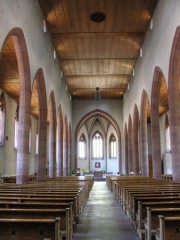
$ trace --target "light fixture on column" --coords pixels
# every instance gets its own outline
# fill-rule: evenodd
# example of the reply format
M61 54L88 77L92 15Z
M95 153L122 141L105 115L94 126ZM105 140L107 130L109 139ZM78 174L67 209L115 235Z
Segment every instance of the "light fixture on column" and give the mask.
M43 32L46 33L47 31L46 21L44 19L43 24Z
M63 71L61 69L61 80L63 77Z
M127 87L129 91L130 85L129 87L129 82Z
M97 101L101 99L100 90L99 92L99 87L96 87L95 97L95 101L96 99Z
M141 59L143 55L143 53L142 48L140 48L140 52L139 53Z
M150 25L149 26L151 31L153 28L153 17L150 22Z
M54 60L56 60L57 56L55 49L53 54Z
M72 99L71 94L70 96L70 102Z
M135 71L133 67L132 75L134 78L135 75Z
M125 93L123 99L125 100Z

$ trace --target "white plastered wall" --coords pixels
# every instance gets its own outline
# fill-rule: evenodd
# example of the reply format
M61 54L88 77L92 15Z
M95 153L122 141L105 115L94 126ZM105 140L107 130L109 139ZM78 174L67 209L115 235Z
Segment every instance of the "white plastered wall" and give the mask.
M70 95L68 89L66 92L66 84L63 78L61 78L61 72L58 60L53 58L54 49L48 32L44 33L43 30L43 16L37 0L1 0L0 7L0 21L1 25L0 32L0 50L2 49L3 43L8 33L14 28L21 28L24 34L29 58L31 79L31 87L38 68L42 68L44 76L46 88L47 105L51 91L54 91L56 106L56 113L60 103L62 107L63 117L67 114L68 122L71 122L72 117ZM6 97L8 109L6 115L6 128L5 135L9 134L10 141L5 143L4 147L0 147L0 166L2 166L0 172L1 174L14 175L15 173L16 153L13 148L11 141L13 141L14 131L14 113L16 109L16 104L13 100ZM35 149L32 150L30 156L30 163L29 174L34 173L35 159ZM36 121L32 119L32 129L36 132ZM32 137L36 134L33 132ZM34 144L31 145L34 148Z
M151 104L151 92L153 76L155 68L157 65L162 71L168 86L168 76L170 55L174 36L176 29L180 24L180 16L179 12L180 8L180 0L159 0L153 16L153 30L148 29L142 48L143 56L138 58L135 67L135 76L131 77L129 90L126 91L125 99L123 103L123 124L128 121L129 113L133 118L134 105L137 104L140 115L141 97L144 88L148 95L150 106ZM160 145L165 144L162 140ZM163 147L161 145L161 150L162 152ZM124 153L123 155L123 162L124 160ZM162 129L161 125L160 127L161 131ZM162 124L162 121L159 122ZM160 154L163 155L163 153Z

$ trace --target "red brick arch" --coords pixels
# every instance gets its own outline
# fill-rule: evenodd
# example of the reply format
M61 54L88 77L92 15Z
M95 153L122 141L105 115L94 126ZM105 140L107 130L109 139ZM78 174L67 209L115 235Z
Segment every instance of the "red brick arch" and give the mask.
M161 179L162 172L161 167L161 155L160 148L161 150L160 141L160 135L159 116L159 108L160 88L162 79L164 79L164 76L160 68L159 67L155 67L152 85L151 98L151 125L152 145L152 150L153 170L153 178L157 179Z
M18 28L13 28L8 34L5 39L3 47L9 37L12 37L15 50L17 59L18 69L20 81L19 109L18 140L17 156L16 173L16 183L21 184L26 182L28 177L29 163L29 137L30 115L30 108L31 90L30 67L28 53L25 39L24 34L22 29Z
M169 120L171 140L172 158L172 166L173 180L179 182L180 182L180 146L180 96L179 89L180 67L180 25L176 30L173 41L170 58L168 86L169 98Z
M135 175L139 175L140 173L139 155L139 131L140 125L139 114L138 109L136 103L134 107L133 120L133 147L134 145L133 150L133 157L134 167L134 171Z
M38 139L39 137L38 146L38 160L37 179L39 181L44 181L46 178L46 149L47 129L47 103L46 92L44 76L43 71L40 67L36 73L35 78L34 78L37 84L38 99L39 105L38 127Z
M119 153L119 171L121 174L122 170L121 151L121 134L120 129L117 123L113 117L109 114L106 112L99 109L96 109L92 111L83 116L82 118L77 125L75 132L75 147L74 151L75 155L74 164L75 170L77 167L77 148L78 138L77 140L78 134L82 126L86 121L92 117L99 115L99 116L103 117L109 121L112 124L116 131L118 139L118 141L119 147L118 145Z

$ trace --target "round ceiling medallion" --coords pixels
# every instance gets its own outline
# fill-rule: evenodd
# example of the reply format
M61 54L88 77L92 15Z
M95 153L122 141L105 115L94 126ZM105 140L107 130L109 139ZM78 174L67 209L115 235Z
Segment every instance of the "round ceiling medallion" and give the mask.
M97 22L101 22L105 20L106 18L105 14L101 12L96 12L92 14L91 13L90 19L93 21L99 23Z

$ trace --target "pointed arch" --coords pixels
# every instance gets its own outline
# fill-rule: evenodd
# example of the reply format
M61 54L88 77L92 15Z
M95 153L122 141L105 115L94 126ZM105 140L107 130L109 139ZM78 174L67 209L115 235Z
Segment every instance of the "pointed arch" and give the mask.
M61 104L58 109L57 118L57 158L56 158L57 176L62 176L63 174L63 117Z
M37 173L37 180L40 181L44 181L46 178L46 149L47 129L47 101L46 92L45 81L43 72L42 68L39 68L36 73L34 80L35 82L36 80L37 87L39 108L38 113L38 154Z
M160 107L160 89L162 85L162 82L165 82L164 76L160 68L156 66L154 72L152 85L151 98L151 125L152 145L152 150L153 170L153 178L161 180L160 179L162 178L161 161L161 155L160 148L161 150L160 141L160 128L159 123Z
M119 157L118 155L119 163L119 171L121 174L122 170L122 161L121 140L121 134L120 129L117 123L113 117L109 114L106 112L99 109L96 109L88 113L82 117L77 125L75 132L75 146L74 153L75 158L74 161L75 169L77 169L77 152L78 134L83 124L89 119L94 116L100 115L101 116L108 120L113 126L117 134L118 140Z
M25 39L24 34L21 28L13 28L7 35L5 39L2 47L10 37L12 38L17 60L18 70L20 82L19 101L19 113L18 136L18 144L17 153L16 174L16 183L21 184L27 182L28 177L29 163L29 135L30 113L30 106L31 88L30 69L28 53Z
M52 91L49 98L48 110L49 122L49 177L52 178L56 176L56 106L54 94L54 91Z
M136 103L134 107L133 120L133 135L134 155L133 153L134 157L133 159L134 165L134 171L135 175L139 175L140 173L140 171L141 167L140 169L139 158L139 139L140 123L139 114L138 109Z
M180 82L179 84L180 70L180 26L178 26L175 33L171 50L169 69L168 82L169 102L169 106L170 134L171 138L172 158L172 166L173 180L179 182L180 182L180 162L179 158L180 154L180 146L179 148L180 142L180 99L179 88Z

